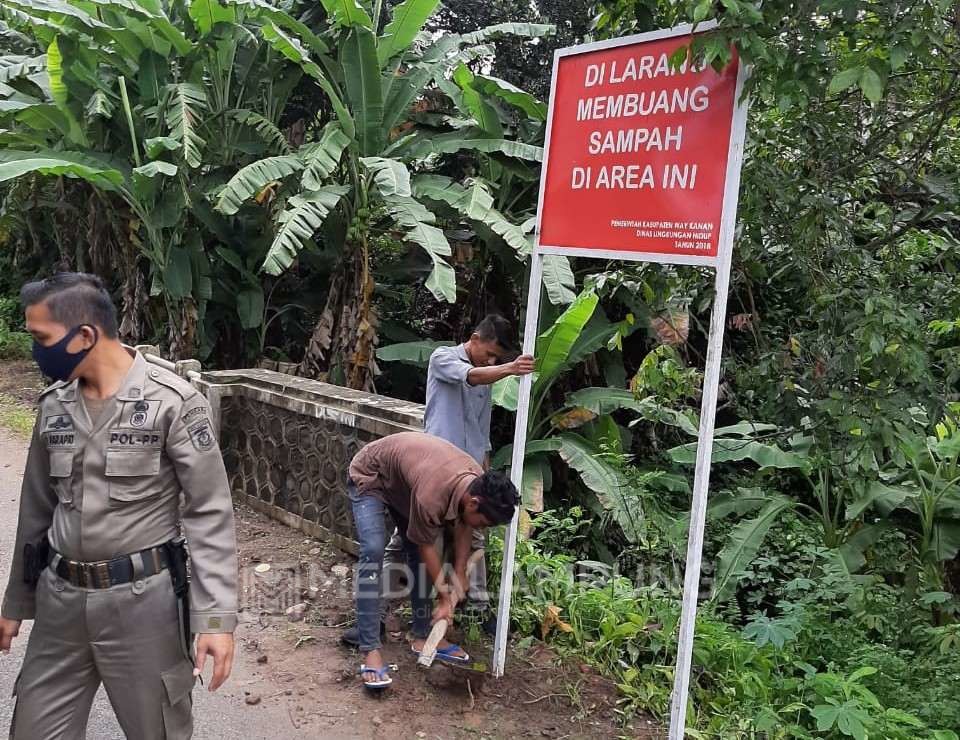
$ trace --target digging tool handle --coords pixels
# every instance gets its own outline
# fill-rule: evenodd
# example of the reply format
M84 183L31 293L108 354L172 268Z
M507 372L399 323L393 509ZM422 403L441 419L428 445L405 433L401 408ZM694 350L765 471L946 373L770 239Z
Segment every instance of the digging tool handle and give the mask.
M418 659L418 664L425 667L430 667L435 659L438 644L445 634L449 625L447 620L441 619L434 624L423 646ZM468 581L476 565L485 555L485 551L481 549L473 552L467 562L466 571L466 576Z

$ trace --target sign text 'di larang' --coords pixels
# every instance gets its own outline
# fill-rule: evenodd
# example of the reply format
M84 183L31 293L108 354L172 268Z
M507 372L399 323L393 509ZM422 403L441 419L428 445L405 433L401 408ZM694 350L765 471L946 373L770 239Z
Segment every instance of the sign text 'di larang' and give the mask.
M717 256L728 164L728 152L737 86L737 57L721 72L692 63L671 64L671 55L691 42L691 36L679 36L558 56L542 197L539 244L543 249L618 252L633 260L648 255L673 255L710 261Z

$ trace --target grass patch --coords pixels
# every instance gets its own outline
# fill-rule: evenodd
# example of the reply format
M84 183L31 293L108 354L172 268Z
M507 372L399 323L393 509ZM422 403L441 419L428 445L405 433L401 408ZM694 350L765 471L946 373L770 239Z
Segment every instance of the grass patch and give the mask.
M19 435L26 437L31 435L35 419L35 412L31 409L18 403L13 399L4 395L0 395L0 427L8 429Z

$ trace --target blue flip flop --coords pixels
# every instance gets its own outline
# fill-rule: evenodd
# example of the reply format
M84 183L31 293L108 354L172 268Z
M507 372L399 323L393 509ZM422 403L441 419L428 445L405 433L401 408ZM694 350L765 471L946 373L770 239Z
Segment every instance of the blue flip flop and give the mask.
M471 657L464 651L464 656L459 656L452 654L463 648L456 644L451 644L444 648L438 648L434 659L452 664L467 664L471 662ZM421 651L411 648L413 653L419 657Z
M392 685L392 679L389 675L392 666L387 665L380 668L369 667L364 664L361 664L359 672L362 676L364 673L371 672L377 676L377 680L373 681L363 681L365 687L369 689L382 689Z

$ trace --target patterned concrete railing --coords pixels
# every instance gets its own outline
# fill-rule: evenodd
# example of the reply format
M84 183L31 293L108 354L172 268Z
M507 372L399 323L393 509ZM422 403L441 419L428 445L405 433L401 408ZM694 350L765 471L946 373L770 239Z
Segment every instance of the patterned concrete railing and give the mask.
M342 549L356 553L352 514L346 491L347 469L354 454L368 441L397 432L422 429L423 406L264 369L200 372L198 362L171 363L159 357L155 347L138 347L149 361L175 371L189 379L209 400L235 499L311 536L328 539Z

